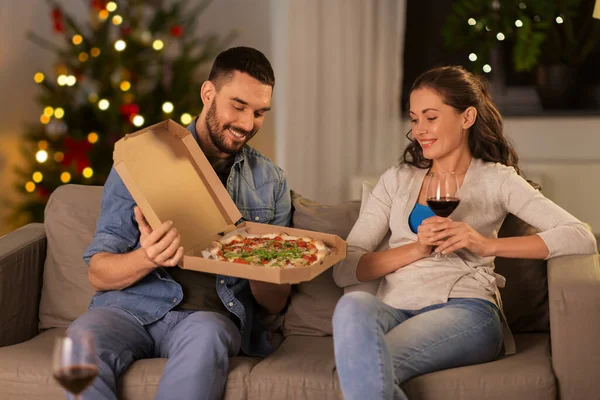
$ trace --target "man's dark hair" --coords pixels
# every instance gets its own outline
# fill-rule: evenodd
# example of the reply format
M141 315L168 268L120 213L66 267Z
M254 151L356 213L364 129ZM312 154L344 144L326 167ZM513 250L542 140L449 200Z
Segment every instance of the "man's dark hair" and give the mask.
M270 63L263 53L255 49L247 47L234 47L226 50L220 53L216 58L214 62L208 79L220 88L221 84L232 78L234 70L245 73L256 79L263 84L274 87L275 81L274 73Z

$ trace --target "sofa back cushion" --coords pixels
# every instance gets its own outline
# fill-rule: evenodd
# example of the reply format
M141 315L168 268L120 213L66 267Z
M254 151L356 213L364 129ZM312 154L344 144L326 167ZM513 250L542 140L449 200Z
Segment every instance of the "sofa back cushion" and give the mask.
M40 322L38 328L43 329L58 327L66 327L75 319L86 311L90 300L94 292L89 283L87 276L88 268L82 258L84 250L92 241L100 211L102 192L102 187L98 186L70 185L64 185L55 190L50 197L45 210L45 227L48 241L47 254L44 268L42 292L39 313Z

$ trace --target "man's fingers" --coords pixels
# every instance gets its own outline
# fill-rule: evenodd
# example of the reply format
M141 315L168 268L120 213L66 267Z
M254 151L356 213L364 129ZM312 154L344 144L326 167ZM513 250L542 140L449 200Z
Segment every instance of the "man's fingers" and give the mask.
M179 247L173 257L169 259L164 262L163 266L173 267L177 265L183 257L184 251L183 247Z
M146 240L146 252L149 257L154 260L164 251L168 248L178 235L176 228L170 228L168 232L161 238L153 243L151 240L153 236L158 230L154 231Z
M168 260L174 257L180 246L181 239L180 235L177 235L167 248L166 248L155 258L155 262L160 265L163 265Z
M145 239L146 247L149 247L155 244L161 240L173 226L173 224L171 221L167 221L162 224L155 230L152 231Z

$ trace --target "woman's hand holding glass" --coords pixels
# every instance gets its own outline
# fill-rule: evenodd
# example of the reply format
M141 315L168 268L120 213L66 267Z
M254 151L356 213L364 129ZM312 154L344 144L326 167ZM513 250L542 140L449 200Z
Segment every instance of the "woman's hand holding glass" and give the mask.
M419 228L418 241L424 245L437 246L435 252L446 254L462 249L467 249L478 256L483 257L493 255L492 247L493 245L493 239L483 236L473 228L467 222L456 222L449 219L435 216L424 220Z

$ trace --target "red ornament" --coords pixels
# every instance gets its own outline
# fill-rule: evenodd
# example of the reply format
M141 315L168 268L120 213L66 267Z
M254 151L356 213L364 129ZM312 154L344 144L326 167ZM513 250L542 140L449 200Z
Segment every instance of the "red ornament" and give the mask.
M66 137L64 142L65 146L64 157L61 163L64 166L71 166L74 162L77 172L80 173L91 164L87 153L92 148L92 144L86 140L78 141L72 138Z
M133 104L123 104L120 108L120 112L122 116L126 119L130 119L131 116L139 113L139 106L135 104L131 103Z
M104 10L105 8L106 10L106 5L107 1L103 0L91 0L91 7L97 11L99 12Z
M180 37L183 33L183 27L180 25L175 25L170 28L170 34L174 37Z
M63 15L61 9L57 7L56 7L52 9L51 15L52 19L53 31L56 33L61 33L65 31L65 28L63 19Z
M40 197L44 198L48 198L50 194L50 191L44 186L38 185L37 188L37 192Z

